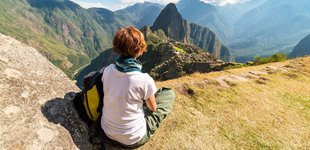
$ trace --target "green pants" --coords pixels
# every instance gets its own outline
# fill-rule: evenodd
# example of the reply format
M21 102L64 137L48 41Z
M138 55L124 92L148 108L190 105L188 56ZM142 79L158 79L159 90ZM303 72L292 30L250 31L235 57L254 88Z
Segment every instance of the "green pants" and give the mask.
M146 143L154 133L156 129L160 126L160 124L167 116L172 110L174 99L175 101L176 96L174 92L174 91L169 88L163 88L165 87L161 88L156 92L155 97L157 104L157 108L155 112L153 112L146 107L144 107L144 110L147 127L147 132L146 134L141 140L134 144L126 147L138 147Z
M150 138L154 133L157 128L158 128L160 124L167 116L172 110L173 103L176 97L174 91L169 88L161 88L156 92L155 96L157 104L157 108L155 112L150 111L145 104L144 109L145 117L147 128L147 132L145 136L139 141L136 143L132 145L125 145L116 141L113 140L106 136L104 132L101 128L101 126L99 122L97 128L96 134L97 132L97 135L90 140L92 144L97 145L102 145L98 147L101 147L105 143L110 143L110 145L120 145L124 147L135 148L144 145ZM98 128L99 125L99 130ZM98 148L93 148L96 149Z

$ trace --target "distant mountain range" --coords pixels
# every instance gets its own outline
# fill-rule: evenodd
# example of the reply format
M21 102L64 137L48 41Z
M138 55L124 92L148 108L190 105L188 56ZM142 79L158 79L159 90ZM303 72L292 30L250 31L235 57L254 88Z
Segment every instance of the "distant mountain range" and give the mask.
M87 64L101 53L112 46L112 39L116 30L127 25L140 26L145 23L151 25L153 20L151 16L155 19L163 6L153 3L145 3L137 4L122 10L115 12L102 8L95 8L85 9L74 3L69 0L0 0L0 32L4 34L9 35L37 49L55 65L62 69L69 77L73 77L75 71ZM155 13L157 10L158 14Z
M232 18L222 14L221 13L214 5L208 4L199 0L182 0L177 3L177 7L183 17L191 22L210 28L213 31L219 36L221 40L223 40L226 45L228 43L228 39L232 33L233 28L232 27L231 21L228 19Z
M221 6L215 6L203 2L199 0L181 0L176 4L179 11L182 16L176 23L176 28L172 28L173 24L159 27L162 21L155 22L163 8L160 4L146 2L135 4L124 9L113 12L103 8L95 8L85 9L74 3L69 0L0 0L0 32L6 35L10 35L23 42L36 48L54 64L63 70L70 77L74 77L74 72L87 64L101 53L112 46L112 39L117 29L128 25L132 25L139 28L145 25L152 26L153 31L159 29L163 30L170 39L196 45L206 50L215 57L225 60L231 60L233 52L237 61L247 61L258 55L268 55L277 52L282 52L289 53L298 42L310 33L310 9L308 9L310 1L306 0L282 1L284 0L251 0L241 4ZM184 31L171 34L167 33L169 29ZM189 21L181 21L185 19Z
M189 21L211 29L226 46L230 49L235 56L237 61L241 62L245 62L252 59L256 56L264 56L273 54L277 52L288 53L293 50L294 46L303 38L310 33L310 26L307 25L310 23L310 9L307 8L310 6L310 1L306 0L296 0L292 1L284 0L250 0L240 4L220 6L215 6L211 4L203 2L199 0L181 0L176 4L180 13L185 19ZM159 14L158 10L153 12Z
M117 14L121 19L126 21L134 25L138 28L140 28L146 25L149 26L151 26L154 22L154 21L157 17L163 8L165 6L160 5L156 3L145 2L143 3L137 3L124 9L119 10L115 12L116 16Z
M186 19L185 21L178 11L175 4L171 3L164 8L156 20L151 28L154 31L163 30L166 35L170 38L177 41L185 43L190 43L208 51L211 55L218 59L221 59L227 61L232 61L233 57L228 48L222 44L215 34L209 29L193 23L189 23Z
M261 55L274 53L277 52L287 52L291 51L298 41L310 33L310 9L307 7L310 6L310 1L306 0L296 0L292 1L276 0L269 0L264 3L242 15L236 22L234 26L234 33L231 46L232 49L240 49L244 52L249 53L250 56L256 53Z
M310 33L310 11L307 6L310 6L310 1L306 0L285 1L283 0L250 0L240 4L220 6L215 6L211 4L203 2L199 0L180 0L176 5L180 13L184 19L202 26L207 27L216 34L219 40L230 49L232 54L235 55L236 61L245 62L252 59L257 56L264 56L273 54L277 52L288 53L293 50L294 46L303 38ZM142 13L138 12L144 7L149 8L158 8L153 10L153 16L147 15L142 15L146 18L149 18L147 25L151 25L159 14L162 7L160 5L152 3L147 3L147 5L137 4L121 10L121 11L137 15ZM137 23L138 27L140 27L141 23Z
M102 8L95 8L85 9L74 3L69 0L18 0L14 1L6 0L0 1L0 32L4 34L12 36L25 43L36 48L54 64L63 70L68 76L73 77L75 71L88 64L90 60L98 56L99 54L112 46L112 39L116 30L119 28L129 25L140 27L144 25L152 25L162 9L161 5L149 2L136 4L115 12ZM206 46L208 41L201 41L200 44L191 42L210 51ZM202 30L195 33L199 36L206 36L200 32L206 32L214 34L210 30ZM218 39L213 35L207 40L213 40L219 43ZM218 49L225 46L220 45L213 45ZM231 56L227 57L222 56L225 60L229 60ZM211 54L216 55L221 54L212 52Z
M176 78L185 75L196 72L206 72L222 70L231 64L218 59L220 58L230 60L232 59L229 49L222 45L213 32L207 28L188 22L182 18L175 5L171 3L166 6L161 12L152 27L144 26L141 30L145 35L148 46L148 51L139 58L143 64L143 71L148 73L156 80L164 80ZM83 77L92 71L97 70L114 62L114 61L117 56L113 51L113 49L109 49L101 54L91 62L92 63L80 71L76 76L77 83L80 87L81 85Z
M4 34L9 35L37 49L55 65L63 70L68 76L73 77L73 72L82 66L90 62L91 59L99 55L99 53L111 47L111 40L116 28L126 25L127 23L115 17L111 11L103 9L91 9L87 10L68 0L0 0L0 32Z
M190 21L207 27L214 31L221 41L230 48L238 61L244 62L252 59L256 56L266 55L270 55L277 52L289 53L298 42L301 39L310 33L310 9L307 8L310 6L310 1L306 0L296 0L292 1L284 0L250 0L244 3L232 5L216 6L197 0L180 0L177 4L178 9L184 18Z

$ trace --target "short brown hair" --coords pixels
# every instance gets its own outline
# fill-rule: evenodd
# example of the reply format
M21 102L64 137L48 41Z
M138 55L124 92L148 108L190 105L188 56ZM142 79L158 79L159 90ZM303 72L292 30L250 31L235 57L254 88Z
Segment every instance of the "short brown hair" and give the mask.
M117 31L114 37L113 44L113 48L115 52L121 55L134 57L135 58L139 56L142 52L145 52L147 46L145 41L143 33L141 32L137 29L133 27L129 26L130 27L126 27Z

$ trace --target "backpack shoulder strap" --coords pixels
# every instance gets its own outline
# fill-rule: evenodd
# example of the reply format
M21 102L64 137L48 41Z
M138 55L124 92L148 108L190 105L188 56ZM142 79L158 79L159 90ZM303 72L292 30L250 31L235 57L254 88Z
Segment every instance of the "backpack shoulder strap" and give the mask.
M101 75L100 82L97 82L98 91L99 90L101 90L101 92L99 92L100 99L99 103L99 107L97 108L97 112L98 112L102 113L102 109L104 104L104 99L103 101L104 96L103 87L102 78L105 68L104 66L99 72L101 73Z

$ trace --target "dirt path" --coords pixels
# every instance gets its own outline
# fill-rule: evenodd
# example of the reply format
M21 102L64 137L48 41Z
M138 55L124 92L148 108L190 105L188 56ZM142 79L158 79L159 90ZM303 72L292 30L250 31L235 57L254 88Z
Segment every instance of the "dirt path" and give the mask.
M237 83L246 82L250 81L253 79L258 79L262 76L264 75L268 75L276 73L283 73L288 72L289 68L285 67L286 66L278 67L272 66L268 66L261 70L258 71L256 70L245 72L237 75L231 74L233 75L228 75L220 76L214 79L219 83L219 85L223 87L227 87L227 88Z

